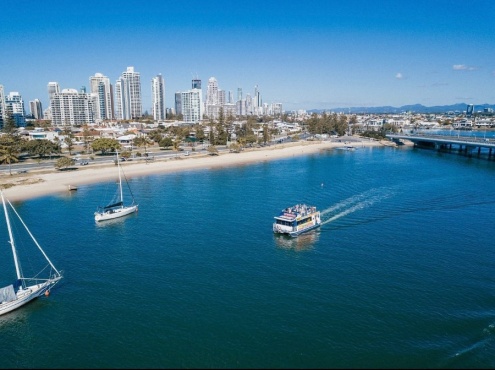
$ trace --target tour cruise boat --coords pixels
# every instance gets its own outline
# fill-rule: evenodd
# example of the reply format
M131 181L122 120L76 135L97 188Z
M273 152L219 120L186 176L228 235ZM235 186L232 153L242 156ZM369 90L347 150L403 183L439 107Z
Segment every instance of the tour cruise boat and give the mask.
M279 234L287 234L293 237L297 236L303 233L318 227L321 225L320 211L317 211L315 206L309 206L305 204L298 204L296 205L282 210L279 216L274 217L275 221L273 224L273 232Z

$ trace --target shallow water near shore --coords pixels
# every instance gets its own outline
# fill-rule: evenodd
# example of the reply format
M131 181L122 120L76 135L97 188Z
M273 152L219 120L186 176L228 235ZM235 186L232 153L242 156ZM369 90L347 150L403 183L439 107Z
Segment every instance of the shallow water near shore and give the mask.
M80 186L77 191L16 203L19 212L56 266L65 271L65 277L48 298L41 298L14 312L0 317L0 368L81 368L217 368L418 367L431 368L494 367L495 333L495 240L493 236L495 193L495 161L425 150L375 147L350 151L328 150L321 153L221 169L213 169L131 178L131 186L139 204L139 212L123 219L95 224L93 214L115 183ZM322 212L323 226L296 239L273 235L272 218L283 208L298 203L315 204ZM4 242L0 271L10 262L9 246Z

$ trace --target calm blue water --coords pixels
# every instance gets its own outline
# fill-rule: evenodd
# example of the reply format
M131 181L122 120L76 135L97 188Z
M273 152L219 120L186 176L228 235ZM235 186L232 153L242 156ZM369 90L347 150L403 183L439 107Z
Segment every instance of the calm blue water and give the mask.
M170 367L191 368L420 367L424 368L495 367L495 161L409 148L360 148L353 152L333 150L311 155L236 167L132 178L130 182L141 209L138 214L113 222L95 225L93 213L112 184L84 185L76 192L18 203L18 210L57 267L65 271L65 277L48 298L43 297L0 319L0 368L156 368ZM319 230L293 239L272 235L273 216L286 207L303 201L321 208L325 222ZM8 262L11 253L7 249L2 260Z

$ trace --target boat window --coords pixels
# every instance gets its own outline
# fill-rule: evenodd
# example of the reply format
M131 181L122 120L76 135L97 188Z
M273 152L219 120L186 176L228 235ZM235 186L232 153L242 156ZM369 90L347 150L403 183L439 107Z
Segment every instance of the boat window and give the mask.
M276 222L276 224L286 226L292 226L292 222L285 221L277 219Z
M308 218L305 218L301 220L300 219L297 223L297 225L299 225L303 224L309 221L311 221L311 217L306 217Z

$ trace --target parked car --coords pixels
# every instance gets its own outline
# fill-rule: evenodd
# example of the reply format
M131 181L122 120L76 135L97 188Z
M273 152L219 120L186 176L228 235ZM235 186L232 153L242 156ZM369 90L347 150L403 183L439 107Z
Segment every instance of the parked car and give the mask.
M81 161L80 164L82 166L87 165L90 163L87 161Z

